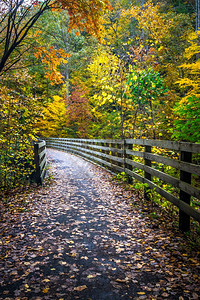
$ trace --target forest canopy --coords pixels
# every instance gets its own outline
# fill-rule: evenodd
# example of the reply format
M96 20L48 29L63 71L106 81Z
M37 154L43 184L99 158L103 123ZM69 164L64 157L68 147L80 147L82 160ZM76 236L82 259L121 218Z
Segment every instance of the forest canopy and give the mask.
M165 0L161 1L129 0L102 1L98 0L66 0L52 1L0 0L0 119L0 162L1 166L0 179L4 187L15 186L20 172L20 177L26 178L32 169L32 142L39 137L108 138L138 138L165 139L194 142L200 142L200 107L199 103L200 89L200 45L198 0ZM28 164L29 168L23 167Z

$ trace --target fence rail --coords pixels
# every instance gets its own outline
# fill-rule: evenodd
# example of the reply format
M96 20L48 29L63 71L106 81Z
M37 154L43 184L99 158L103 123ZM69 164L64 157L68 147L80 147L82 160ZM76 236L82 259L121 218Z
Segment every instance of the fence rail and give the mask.
M57 138L46 138L47 146L81 156L100 165L104 166L115 173L124 172L131 177L143 183L147 183L149 187L165 198L179 208L179 228L183 231L188 231L190 228L190 216L200 223L200 211L192 206L191 197L195 198L196 207L200 206L200 177L200 167L198 163L200 151L200 144L171 141L150 140L136 139L115 140L105 139L79 139ZM165 189L166 184L174 188L172 193ZM173 170L172 174L168 174L167 169ZM148 190L145 195L148 197Z
M46 158L46 141L45 141L41 140L43 141L39 141L35 143L34 144L34 149L35 163L36 167L35 176L35 180L37 184L42 184L43 180L45 176L46 170L47 159Z

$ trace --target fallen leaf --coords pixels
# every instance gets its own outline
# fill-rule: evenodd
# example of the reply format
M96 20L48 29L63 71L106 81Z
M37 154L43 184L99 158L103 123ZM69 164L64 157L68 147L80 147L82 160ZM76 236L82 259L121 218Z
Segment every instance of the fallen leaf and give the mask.
M41 281L45 282L49 282L51 280L47 279L45 279Z
M46 288L41 291L44 293L48 293L49 289L50 288Z
M116 282L124 283L128 282L124 279L116 279Z
M88 275L87 278L90 278L88 279L93 278L97 277L97 275L95 274L93 275Z
M88 259L88 257L86 256L83 257L82 255L81 259L89 260Z
M87 286L85 285L81 286L79 286L74 288L74 291L81 291L87 288Z
M165 293L162 294L162 297L168 297L169 295L169 294L165 292Z

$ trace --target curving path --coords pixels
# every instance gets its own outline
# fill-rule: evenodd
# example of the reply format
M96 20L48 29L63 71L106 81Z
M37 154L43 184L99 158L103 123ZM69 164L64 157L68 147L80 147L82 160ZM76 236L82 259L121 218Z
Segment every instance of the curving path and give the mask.
M141 211L141 206L136 198L130 191L126 191L112 182L110 174L82 159L63 152L49 149L48 155L54 180L50 186L47 185L28 195L30 211L24 211L10 222L10 227L3 229L1 244L2 254L0 262L1 278L0 299L13 299L20 300L33 299L37 300L44 299L64 300L71 299L113 300L124 299L199 299L200 294L199 271L199 262L188 254L180 252L182 239L178 232L167 232L150 221L145 213ZM5 246L9 236L10 242Z

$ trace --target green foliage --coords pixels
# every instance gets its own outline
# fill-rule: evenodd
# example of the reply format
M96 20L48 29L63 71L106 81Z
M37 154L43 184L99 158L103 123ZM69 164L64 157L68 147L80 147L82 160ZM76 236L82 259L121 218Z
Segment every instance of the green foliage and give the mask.
M151 212L149 216L151 217L149 218L155 219L159 219L161 217L157 215L156 212Z
M141 191L141 190L144 191L144 189L149 187L147 183L135 182L135 184L133 186L136 190Z
M36 102L29 94L29 97L22 96L18 93L5 87L1 87L0 92L0 117L1 121L0 130L0 192L9 190L22 185L28 180L34 169L34 164L33 141L35 138L36 131L34 130L35 118L38 113L36 109Z
M144 192L148 192L148 196L149 195L151 194L151 190L149 189L149 185L147 183L143 183L139 181L135 180L134 181L132 187L137 193L139 198L143 198L144 196Z
M117 181L122 181L127 183L129 180L128 175L124 172L120 172L122 173L118 173L115 177L114 175L114 179L119 180Z
M148 105L150 100L155 100L157 96L158 97L164 95L164 94L167 90L165 89L163 84L163 80L159 73L159 72L154 71L152 67L150 67L146 68L148 69L140 70L136 68L132 68L132 66L130 66L130 72L128 75L127 82L129 94L129 96L135 104L139 104L141 106Z
M129 131L132 131L132 135L135 137L145 136L149 138L156 138L157 121L159 123L160 114L163 110L162 105L163 105L163 101L162 97L166 94L167 90L164 86L162 77L160 76L159 72L154 71L152 67L148 67L147 69L143 69L133 68L130 64L129 69L129 73L127 79L127 85L125 95L125 106L124 110L126 115L125 120L125 125Z
M175 106L175 114L177 115L177 119L175 121L175 130L173 136L174 137L179 140L200 143L200 103L199 98L198 98L194 96L193 97L189 97L186 102L181 102Z
M107 113L107 111L103 111L103 113L96 112L92 111L93 113L93 121L91 125L90 131L90 137L103 138L113 138L117 139L121 137L121 122L120 113L117 111L113 110L112 112L111 108Z
M200 49L199 42L200 38L199 31L195 32L192 15L195 11L189 0L184 1L166 0L161 3L157 1L139 1L123 0L111 1L114 10L107 11L103 18L102 39L100 44L96 38L89 35L87 31L96 32L91 23L93 21L99 29L103 1L98 1L92 4L100 9L94 19L84 19L88 12L81 10L88 1L74 1L72 9L77 13L75 21L74 14L69 18L67 11L71 4L65 1L66 11L52 11L48 9L45 14L40 16L36 26L32 26L22 45L17 46L8 62L14 62L15 69L4 77L1 86L0 162L1 166L0 177L2 187L8 188L19 184L20 178L26 179L31 172L33 155L31 143L37 133L37 127L42 136L106 138L159 138L170 139L172 134L174 139L196 142L200 142L200 106L199 97L200 93L199 74L200 66L199 53ZM0 52L4 53L4 45L6 33L5 18L0 20L2 25ZM7 36L14 36L24 22L10 28L12 34ZM36 7L30 10L30 14L24 14L25 21L34 14ZM154 168L173 174L173 170L167 170L162 166L158 165ZM117 177L125 182L127 176L121 172ZM141 191L146 187L137 183L134 189ZM152 197L160 203L160 199L152 192ZM78 25L86 26L87 32L80 29ZM159 181L157 185L164 187L163 182ZM168 184L166 190L173 193ZM137 171L142 176L144 171ZM136 158L139 163L142 158ZM52 85L52 81L59 84ZM47 77L47 68L50 73ZM41 110L44 115L41 119Z

